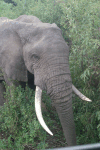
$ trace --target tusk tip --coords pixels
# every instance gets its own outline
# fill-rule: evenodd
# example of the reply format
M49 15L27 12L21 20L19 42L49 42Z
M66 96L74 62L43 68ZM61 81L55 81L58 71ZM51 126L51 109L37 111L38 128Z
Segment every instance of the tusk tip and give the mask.
M92 102L92 100L88 100L88 102Z
M49 130L48 126L46 130L47 132L47 133L51 135L52 137L53 135L53 133Z
M52 136L53 136L53 133L52 132L48 133Z
M92 100L88 98L84 98L82 99L88 102L92 102Z
M53 134L50 130L45 123L43 118L42 115L41 106L41 102L42 90L37 86L36 85L35 99L35 109L37 117L41 125L45 130L46 131L51 135L53 136Z

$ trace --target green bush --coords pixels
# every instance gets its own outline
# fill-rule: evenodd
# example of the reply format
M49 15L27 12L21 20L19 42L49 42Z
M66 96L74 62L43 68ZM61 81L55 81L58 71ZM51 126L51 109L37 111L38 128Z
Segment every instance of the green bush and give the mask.
M93 0L80 0L82 1L76 0L77 1L72 0L68 0L64 3L61 3L62 9L64 14L62 17L62 19L61 24L66 31L66 36L70 39L71 43L71 45L69 42L71 48L70 51L70 68L72 75L73 81L75 82L77 81L82 83L82 82L86 83L86 81L88 85L92 85L96 84L98 85L94 85L98 87L100 82L97 81L100 79L100 34L100 15L99 11L100 5L100 1L98 0L97 1Z
M6 87L6 90L5 97L7 101L1 109L0 112L0 132L5 134L5 138L4 139L0 139L0 149L6 148L13 149L24 149L25 146L30 146L36 148L34 149L39 149L40 146L42 150L43 149L46 148L47 144L45 143L46 137L46 132L45 132L36 118L36 116L34 108L34 94L33 90L29 89L28 86L27 86L25 90L20 86L16 88L15 89L12 85L11 89L8 87ZM9 90L11 91L11 96L9 91ZM12 139L14 139L14 142L12 142Z
M96 143L100 142L99 136L100 132L99 125L100 125L100 121L98 120L97 113L100 109L100 102L95 100L90 103L88 102L84 102L82 101L78 98L73 98L73 105L74 117L76 129L77 139L77 143L78 145L83 144Z
M99 123L97 127L97 129L99 133L99 140L100 138L100 111L97 111L96 116L97 114L97 118L99 122Z
M41 21L49 23L54 23L55 21L55 23L60 25L60 21L62 13L62 11L58 3L55 3L55 1L47 0L49 1L43 0L45 1L41 0L43 1L39 0L38 1L34 0L27 0L29 1L21 0L22 1L18 0L12 0L18 5L14 6L12 5L11 9L13 12L13 17L12 16L10 17L9 15L9 18L15 18L14 19L16 18L20 16L20 15L24 15L24 14L28 15L32 15L38 17Z
M12 17L14 13L11 9L12 8L12 4L8 4L6 3L2 0L0 2L0 17L5 17L12 18Z

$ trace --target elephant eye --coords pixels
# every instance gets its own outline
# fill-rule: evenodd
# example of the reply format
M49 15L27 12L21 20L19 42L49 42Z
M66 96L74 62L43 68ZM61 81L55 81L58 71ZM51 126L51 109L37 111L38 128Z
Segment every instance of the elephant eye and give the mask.
M41 58L37 55L35 54L34 53L32 57L38 60Z

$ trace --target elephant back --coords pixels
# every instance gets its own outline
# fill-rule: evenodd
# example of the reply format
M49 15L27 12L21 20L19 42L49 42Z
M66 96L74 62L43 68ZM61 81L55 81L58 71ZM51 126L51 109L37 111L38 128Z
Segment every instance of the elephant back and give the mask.
M30 16L24 15L19 16L17 19L12 20L15 21L28 23L42 23L36 16L28 15Z
M0 26L5 22L8 20L10 20L6 17L0 17Z

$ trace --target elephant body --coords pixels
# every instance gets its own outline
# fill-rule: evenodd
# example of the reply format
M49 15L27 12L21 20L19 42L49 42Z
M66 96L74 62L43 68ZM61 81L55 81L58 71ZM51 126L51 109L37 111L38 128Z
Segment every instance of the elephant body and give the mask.
M67 45L62 36L62 34L60 28L58 28L56 24L42 23L37 17L33 16L32 16L23 15L18 18L13 20L8 19L4 17L0 18L0 73L2 74L0 77L1 82L0 83L1 87L1 91L3 91L2 88L2 80L5 80L6 82L9 86L13 84L15 84L15 80L19 81L19 85L22 82L28 82L28 78L30 75L30 81L33 77L34 79L33 84L39 87L43 90L46 90L47 92L50 96L53 102L59 116L62 126L66 140L69 146L72 145L76 145L76 137L74 121L73 115L72 104L72 83L69 66L69 49Z

